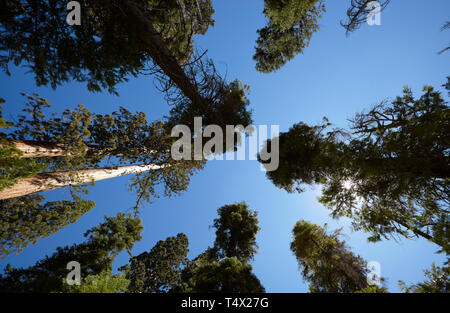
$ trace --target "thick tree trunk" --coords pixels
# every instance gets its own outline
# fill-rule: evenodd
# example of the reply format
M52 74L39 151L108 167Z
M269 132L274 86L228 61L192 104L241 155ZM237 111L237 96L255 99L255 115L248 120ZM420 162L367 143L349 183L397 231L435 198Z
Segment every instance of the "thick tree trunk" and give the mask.
M191 81L182 68L175 57L167 47L160 35L154 28L148 17L144 15L141 9L132 1L127 0L123 1L124 7L128 9L126 11L132 15L141 23L145 26L148 32L149 39L144 39L146 43L150 45L150 47L147 52L150 54L155 64L157 64L163 71L177 86L183 93L187 97L196 105L201 107L205 106L205 100L199 92L195 85Z
M98 181L130 174L138 173L162 168L164 166L152 165L139 165L125 166L107 169L108 168L60 172L44 173L33 176L33 177L21 179L13 186L0 191L0 200L18 197L33 193L51 190L61 188L66 186L92 182L93 181Z
M26 158L49 157L53 157L66 156L65 150L61 144L49 143L36 141L18 140L9 140L8 142L13 144L16 148L24 154L22 156Z
M33 141L29 140L8 140L8 142L13 144L15 148L22 152L22 158L31 158L54 157L64 157L72 155L67 152L62 144L53 143L49 142ZM113 155L118 156L123 155L116 151L112 151L101 147L95 146L89 146L86 150L87 154L91 154L102 155ZM142 148L142 154L152 154L157 152L154 150L149 150L145 148Z

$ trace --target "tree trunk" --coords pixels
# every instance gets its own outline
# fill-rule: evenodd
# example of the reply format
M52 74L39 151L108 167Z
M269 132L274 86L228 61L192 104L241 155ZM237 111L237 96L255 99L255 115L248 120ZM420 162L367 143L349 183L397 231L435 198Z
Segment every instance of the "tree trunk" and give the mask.
M33 193L52 190L72 185L87 183L94 181L98 181L130 174L138 173L162 168L162 166L152 164L150 165L139 165L125 166L113 168L92 169L84 170L60 172L42 173L29 178L19 179L17 183L13 186L0 191L0 200L18 197Z
M124 6L128 8L127 12L134 16L138 21L144 25L148 32L149 39L145 38L145 42L151 46L147 51L151 56L154 63L160 67L163 71L176 85L183 93L187 97L197 106L204 107L206 102L196 87L187 76L175 57L164 42L160 35L154 28L148 16L144 16L142 10L132 1L126 0L128 1L123 1Z
M8 142L13 144L15 147L17 149L23 153L22 157L28 158L45 157L53 157L66 156L66 154L63 145L59 144L43 142L36 141L20 140L8 140Z
M13 144L15 148L22 152L22 158L31 158L54 157L61 157L72 156L66 150L62 144L47 142L36 141L28 140L8 140L8 142ZM123 154L110 150L97 146L88 146L86 150L87 154L94 155L94 154L101 155L112 155L119 156ZM152 154L157 152L154 150L149 150L145 148L142 148L142 153L147 154ZM0 142L0 146L2 145Z

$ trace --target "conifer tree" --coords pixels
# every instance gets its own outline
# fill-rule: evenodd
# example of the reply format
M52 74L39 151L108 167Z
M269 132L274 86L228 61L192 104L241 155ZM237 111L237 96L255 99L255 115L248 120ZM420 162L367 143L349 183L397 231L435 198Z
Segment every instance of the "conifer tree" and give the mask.
M39 261L34 265L24 268L12 268L9 264L5 270L4 275L0 275L0 292L60 292L68 288L64 284L64 280L69 272L67 269L67 264L72 261L77 261L81 266L81 277L85 278L94 275L99 275L103 273L112 271L112 265L115 258L119 253L125 250L130 254L136 241L140 241L143 227L140 218L134 217L130 214L119 213L114 217L105 217L105 221L99 225L88 230L84 235L88 239L80 244L75 244L71 246L59 247L55 253Z
M213 247L208 249L187 264L181 273L181 283L173 288L171 292L245 292L249 293L260 292L266 292L260 281L252 271L252 266L248 263L253 257L257 250L256 239L256 235L259 230L258 221L256 217L256 212L249 210L248 205L244 202L229 205L226 205L218 209L218 217L214 221L213 227L216 229L216 238Z
M26 166L38 166L39 170L34 173L16 174L16 170L9 167L2 168L6 178L14 176L14 181L5 179L9 182L0 192L0 198L5 199L66 186L89 183L96 180L114 177L126 174L135 174L131 186L138 192L139 200L150 200L150 196L158 196L154 187L161 183L165 186L164 194L170 196L186 189L189 181L189 177L203 166L203 161L175 160L171 157L171 145L174 140L169 134L166 126L162 121L148 122L144 113L140 112L134 114L123 108L111 114L95 115L81 105L73 111L68 109L59 116L47 118L44 110L50 106L47 100L37 95L24 95L29 99L25 111L27 115L20 115L15 123L10 123L8 133L2 133L3 144L0 148L6 147L18 151L16 159ZM27 152L23 145L16 146L18 142L32 143L34 147L58 147L59 151L56 156L43 156L36 148L30 153L38 155L25 157ZM109 168L99 168L108 159ZM50 151L43 151L44 155Z
M390 103L384 102L363 113L357 114L351 122L351 129L347 131L337 129L326 131L331 124L326 120L322 125L310 126L300 122L278 138L280 150L280 165L276 171L267 172L267 177L277 186L290 192L302 190L303 185L319 184L323 185L320 201L330 209L334 218L344 216L352 218L354 229L372 233L368 240L375 241L397 235L406 237L419 236L431 241L440 246L441 250L449 254L448 183L450 168L448 155L449 139L449 109L441 93L428 86L420 97L415 98L410 89L404 88L404 94ZM450 90L447 83L445 89ZM266 143L270 146L270 140Z
M367 281L368 271L366 261L352 253L339 238L339 231L329 234L320 226L303 221L298 221L293 230L293 240L291 244L291 249L298 261L302 274L303 279L309 283L311 292L342 293L351 293L362 290L369 287Z
M166 292L180 283L181 277L180 275L182 268L187 262L188 244L188 237L184 234L180 233L175 237L169 237L163 241L158 241L154 247L148 252L144 252L130 259L130 264L119 269L126 271L126 276L131 282L128 288L128 292L149 293L155 293Z
M44 196L35 194L6 200L0 200L0 258L4 258L12 252L20 253L23 249L31 243L35 244L38 239L50 236L69 224L76 222L80 217L92 209L96 204L92 201L88 201L77 198L73 201L57 201L42 203L44 200Z
M279 69L298 54L303 52L309 45L312 35L319 30L319 21L325 9L325 0L264 0L264 14L268 20L267 26L257 31L259 36L256 42L256 51L253 58L256 62L256 69L261 72L268 73L275 71ZM373 0L350 0L350 7L347 11L348 20L340 23L346 30L347 35L357 29L365 23L370 14L373 14L374 7L369 5ZM390 0L377 1L380 2L379 13L389 4Z

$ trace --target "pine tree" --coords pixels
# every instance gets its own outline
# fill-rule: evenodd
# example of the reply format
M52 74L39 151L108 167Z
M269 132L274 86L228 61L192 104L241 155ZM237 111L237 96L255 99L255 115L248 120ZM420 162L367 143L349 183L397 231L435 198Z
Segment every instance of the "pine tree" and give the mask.
M81 5L81 25L68 25L65 20L69 12L66 8L67 1L8 0L2 2L0 19L2 44L0 45L1 57L7 73L9 73L7 66L11 61L16 65L23 63L29 66L35 75L37 86L50 84L53 88L71 79L78 81L87 82L89 90L98 91L105 88L114 93L116 84L127 81L129 76L136 76L148 69L148 64L152 62L162 65L157 58L159 52L155 49L159 43L164 43L165 50L170 51L177 63L185 64L193 54L193 35L204 34L214 22L212 18L213 10L210 0L161 1L157 0L145 1L136 0L126 1L78 1ZM149 24L153 30L148 33ZM155 37L158 43L154 42Z
M186 189L191 175L203 167L203 161L173 160L170 153L171 146L174 139L169 134L166 126L162 121L148 122L144 113L140 112L134 114L123 108L111 114L93 115L87 108L80 106L74 110L66 110L59 116L47 118L44 110L50 106L49 102L38 95L24 95L29 99L25 111L28 115L20 115L15 123L11 123L9 132L2 135L4 144L0 147L18 151L14 160L29 167L38 165L38 171L22 173L8 166L3 169L5 178L14 177L14 181L4 179L9 183L0 190L0 199L22 196L31 193L63 187L89 183L98 180L133 173L132 188L138 192L138 201L145 200L149 201L151 196L157 197L155 186L162 182L165 187L164 194L170 196ZM48 149L42 154L37 151L36 147L59 147L55 156ZM31 142L33 144L30 155L26 154ZM108 158L108 169L103 165ZM23 146L24 141L29 146Z
M383 102L370 110L356 115L349 131L337 129L326 131L331 124L326 120L324 124L316 126L309 126L303 123L298 123L278 138L280 150L280 165L276 171L267 172L267 177L277 186L291 192L295 190L302 191L302 185L323 184L320 201L330 209L333 217L345 216L353 219L353 227L357 230L361 230L371 233L369 240L374 241L396 235L404 236L408 238L412 235L423 237L437 244L448 254L449 248L448 211L445 204L449 202L447 183L450 171L448 157L449 109L440 92L436 91L431 87L425 87L423 96L415 98L409 89L405 88L403 96L397 98L391 103ZM270 139L266 144L270 146Z
M268 21L268 25L258 31L259 36L257 40L256 52L253 58L256 62L256 69L261 72L268 73L278 70L298 54L303 52L309 45L312 35L319 30L319 20L325 10L325 0L264 0L264 13ZM357 29L364 24L374 8L368 5L373 0L350 0L350 7L347 11L348 20L340 23L346 30L347 35ZM380 5L380 13L389 4L390 0L379 1Z
M5 30L1 32L0 56L8 73L7 65L13 61L16 65L23 63L29 65L36 76L37 85L51 84L53 88L70 79L78 81L87 81L89 91L99 91L105 88L115 94L115 87L118 83L127 81L129 76L136 76L143 73L155 75L169 103L173 106L172 115L177 115L177 119L171 120L172 126L182 119L190 123L182 123L191 127L194 116L202 116L207 124L216 124L220 126L241 124L245 126L251 123L250 112L247 111L248 100L239 96L244 90L236 80L229 84L216 72L213 62L202 55L189 62L192 56L192 39L195 34L204 34L210 25L213 25L212 15L213 11L210 0L144 1L138 0L114 1L82 1L82 26L70 26L63 24L67 13L64 1L9 0L1 6L0 26ZM36 26L31 29L28 25Z
M76 222L79 218L92 209L96 204L92 201L88 201L77 198L73 201L57 201L42 203L45 198L41 195L31 195L12 199L0 201L0 258L4 258L12 252L20 253L23 249L31 243L35 244L38 239L50 236L69 224Z
M103 273L112 271L112 265L115 258L119 253L125 250L130 254L135 242L140 241L143 227L140 218L134 217L130 214L119 213L114 217L105 217L105 222L88 230L84 235L88 239L80 244L75 244L71 246L58 247L56 252L50 256L39 261L34 265L27 268L12 268L9 264L5 270L4 275L0 275L0 291L5 292L60 292L65 290L64 280L69 272L66 267L69 262L76 261L81 265L81 277L85 278L94 275L99 275Z
M258 30L259 36L257 43L256 52L253 58L257 63L256 68L259 72L268 73L277 70L298 54L302 52L308 46L313 33L319 29L318 20L321 16L325 8L322 1L314 0L265 0L265 6L264 13L269 20L268 26Z
M252 266L248 263L253 257L257 249L256 240L256 235L259 230L258 221L256 217L256 213L249 210L248 205L244 202L235 204L226 205L218 209L218 213L219 217L214 220L213 228L216 228L216 237L213 248L209 248L187 264L181 273L181 282L170 291L175 292L245 292L249 293L260 292L266 292L260 281L252 271Z
M291 244L291 249L298 261L302 274L303 279L309 283L311 292L341 293L351 293L368 288L367 277L368 272L366 261L352 253L339 238L339 231L327 235L326 230L317 225L309 223L305 221L298 221L293 230L293 240Z
M166 292L181 282L180 272L187 261L188 245L188 237L184 234L180 233L175 237L169 237L163 241L158 241L154 247L148 252L144 252L130 259L130 265L118 269L126 272L126 278L131 281L127 292L150 293L155 293Z

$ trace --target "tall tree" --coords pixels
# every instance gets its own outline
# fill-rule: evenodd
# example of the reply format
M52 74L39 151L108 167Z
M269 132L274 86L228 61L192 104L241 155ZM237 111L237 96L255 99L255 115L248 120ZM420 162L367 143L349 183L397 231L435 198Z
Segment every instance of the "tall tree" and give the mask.
M311 292L321 292L334 293L338 292L349 293L355 292L364 289L368 287L367 278L368 271L366 262L360 257L353 254L343 242L339 240L339 231L329 234L320 226L303 221L298 221L293 230L293 240L291 244L291 249L298 261L302 274L303 279L309 283Z
M268 25L258 31L259 35L257 42L256 52L253 58L257 62L256 67L257 70L264 73L269 73L280 68L296 55L302 52L308 45L313 33L319 29L318 20L326 9L321 0L265 0L265 4L264 13L269 20Z
M146 292L150 293L169 292L264 292L264 288L258 279L252 271L252 266L248 263L256 252L257 247L255 237L259 229L256 213L249 210L247 204L243 202L232 205L226 205L218 209L219 217L215 219L213 227L217 229L214 247L206 250L191 261L187 260L188 246L188 237L184 234L179 234L175 237L170 237L163 241L159 241L149 252L144 252L137 256L130 258L130 263L118 269L126 272L126 278L130 280L128 292Z
M21 179L11 187L0 191L0 200L2 200L19 197L33 193L52 190L69 186L83 184L126 175L140 173L160 169L162 166L152 165L133 165L131 166L125 166L114 168L107 168L83 170L60 172L48 172L35 175L29 178L25 178Z
M50 106L49 102L38 95L26 95L29 101L24 111L29 114L19 116L15 123L10 123L8 132L1 135L4 143L0 149L12 149L18 153L13 162L34 168L39 165L38 170L23 173L10 166L2 168L7 177L13 177L0 193L2 199L20 196L36 192L108 178L131 173L135 173L131 186L138 192L139 200L149 200L151 196L157 196L155 186L161 183L165 188L164 193L169 196L186 189L191 175L203 166L203 161L175 160L171 157L170 150L173 139L162 121L148 122L144 113L140 112L134 114L123 108L111 114L95 115L82 105L74 110L67 110L59 116L47 118L44 110ZM38 148L30 152L33 156L27 155L28 148L24 147L23 142ZM109 169L102 168L107 160ZM58 147L59 152L55 154L54 147ZM44 147L53 147L48 150Z
M70 79L88 82L89 90L98 91L105 88L114 93L116 84L127 80L130 75L136 76L141 73L155 73L168 99L169 104L173 105L173 112L185 113L184 119L192 123L192 113L202 117L210 124L217 124L221 126L243 120L245 126L251 123L250 114L246 108L248 101L240 96L243 90L238 83L227 84L217 73L211 60L199 57L191 62L186 63L192 54L192 36L197 33L205 33L209 26L213 24L212 15L213 11L210 0L196 0L144 1L140 0L82 1L82 26L69 26L64 23L67 14L64 1L8 0L1 6L0 25L0 37L3 43L0 47L6 69L9 62L30 64L32 70L35 74L38 85L45 85L49 83L54 87ZM154 63L148 68L148 62Z
M144 252L130 259L130 265L118 269L126 272L126 277L131 282L128 288L128 292L149 293L153 293L166 292L175 286L180 283L181 278L180 274L183 266L188 261L187 256L188 250L188 237L184 234L180 233L175 237L169 237L163 241L158 241L154 247L148 252Z
M219 217L214 220L213 228L216 228L216 237L213 248L209 248L186 265L181 273L181 282L170 291L175 292L263 292L266 291L252 270L252 266L248 263L253 257L257 249L256 240L256 235L259 230L258 221L256 217L256 212L250 211L247 204L242 202L231 205L226 205L218 209L218 213Z
M38 239L50 236L69 224L75 222L83 215L92 209L96 204L92 201L88 201L77 198L73 201L58 201L48 202L43 204L44 198L42 195L30 195L12 199L0 201L0 258L4 258L12 252L20 253L23 249L31 243L35 244Z
M325 132L330 125L327 120L323 125L311 126L301 123L295 125L287 132L279 136L280 158L280 167L275 171L267 172L267 177L277 186L291 192L296 189L300 192L303 184L323 184L320 201L332 210L332 216L336 217L345 216L353 219L353 225L356 230L363 230L371 233L369 240L375 241L397 235L408 237L412 234L423 237L437 244L447 253L449 252L448 193L448 181L450 170L448 154L450 125L449 120L450 111L440 92L436 91L431 87L425 87L423 96L415 99L410 89L405 88L403 96L397 98L391 103L384 102L365 113L357 114L353 120L350 132L337 129ZM270 139L266 144L270 146Z
M228 257L220 260L215 260L207 262L198 262L193 266L189 268L189 275L185 275L190 278L185 285L182 285L181 290L174 289L174 291L191 292L211 292L244 293L259 293L266 292L260 281L252 271L252 266L244 260L240 260L236 257Z
M223 206L218 209L218 218L214 219L213 227L216 229L216 238L214 244L214 248L220 257L236 257L240 260L250 261L256 252L258 247L256 243L256 235L260 229L258 225L257 212L249 210L248 205L244 202L228 205Z
M256 62L256 69L261 72L268 73L275 71L279 69L298 54L303 53L304 49L308 47L312 36L319 28L318 22L325 10L325 0L265 0L263 12L268 20L267 26L257 31L259 36L256 42L256 51L253 58ZM368 5L373 0L350 0L350 7L347 11L348 21L340 23L346 30L347 35L357 29L365 22L374 8ZM390 0L382 0L380 4L380 12L387 6Z
M81 277L87 277L91 275L98 275L102 273L111 271L113 262L116 256L121 252L125 250L130 254L135 242L141 240L141 234L143 227L140 219L129 214L118 213L115 217L105 217L105 222L88 230L84 235L88 239L80 244L75 244L71 246L59 247L54 254L39 261L34 265L27 268L12 268L9 264L5 270L4 275L0 275L0 291L17 292L59 292L65 289L64 280L68 273L67 264L72 261L77 261L81 266Z
M98 91L105 88L114 93L116 83L127 81L129 76L135 76L144 71L150 61L157 63L161 60L152 60L159 54L155 49L156 44L164 43L165 50L170 51L177 62L184 63L192 56L192 39L195 34L204 34L210 25L214 23L212 18L213 10L210 0L178 0L162 1L158 0L144 1L139 0L123 1L78 1L81 5L81 25L68 25L65 20L69 12L66 8L67 1L8 0L2 2L0 19L1 55L5 70L10 61L16 64L25 63L35 73L37 85L50 85L54 87L70 79L87 82L90 90ZM148 25L152 30L149 34ZM155 37L158 43L154 42Z

